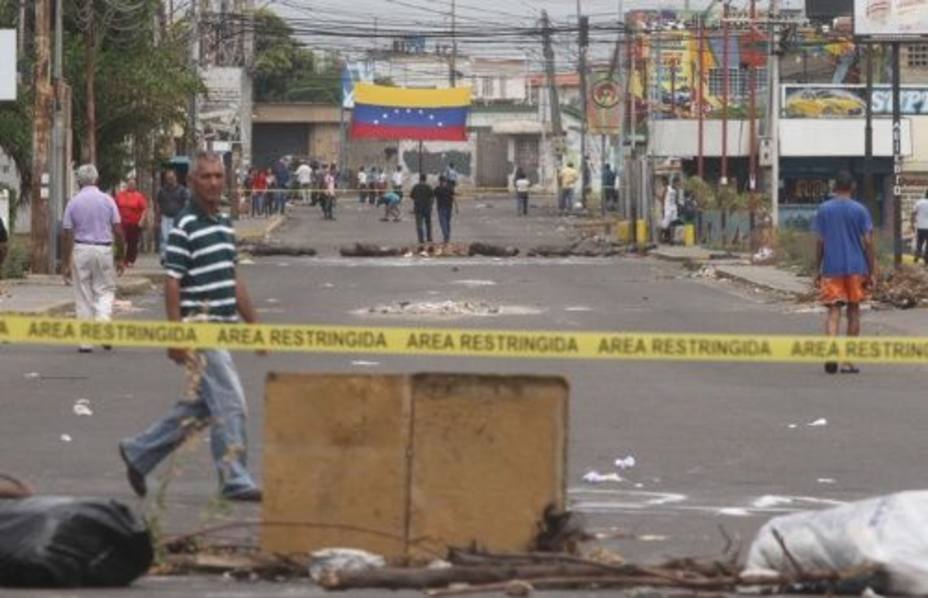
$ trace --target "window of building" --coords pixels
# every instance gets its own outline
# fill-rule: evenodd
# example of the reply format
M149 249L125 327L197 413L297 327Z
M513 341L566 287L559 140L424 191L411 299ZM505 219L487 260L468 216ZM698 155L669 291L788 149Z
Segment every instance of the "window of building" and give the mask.
M482 81L482 97L493 97L493 77L484 77Z
M507 78L502 76L499 79L499 98L504 99L506 98L506 92Z
M729 97L733 99L747 98L750 93L750 76L748 70L735 67L729 69ZM708 95L718 97L723 95L724 78L722 68L711 68L708 74ZM758 95L764 94L767 86L767 72L765 68L755 69L755 88Z
M928 44L912 44L914 45L902 46L907 48L907 56L906 63L909 68L924 68L928 67Z

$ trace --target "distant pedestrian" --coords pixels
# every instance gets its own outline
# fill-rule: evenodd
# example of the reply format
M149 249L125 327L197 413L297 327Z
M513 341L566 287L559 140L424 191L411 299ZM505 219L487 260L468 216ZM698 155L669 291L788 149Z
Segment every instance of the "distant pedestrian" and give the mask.
M813 222L813 227L818 237L816 256L816 283L819 288L822 302L828 309L826 320L826 335L835 336L839 334L842 306L846 306L847 336L858 336L860 332L860 303L867 298L875 283L875 255L872 234L872 223L869 211L852 197L856 185L850 172L843 171L837 174L832 197L819 206ZM858 373L858 369L851 363L841 364L841 373ZM827 362L824 370L830 374L838 372L838 362Z
M387 221L391 219L395 222L400 222L400 211L401 197L394 191L387 191L380 202L385 206L385 214L382 221Z
M167 240L175 217L186 205L189 199L189 192L186 187L178 184L177 176L174 170L167 170L163 176L163 183L157 194L155 203L156 213L159 230L159 251L161 263L164 263Z
M434 190L434 194L440 228L442 233L443 243L448 244L451 238L451 226L452 214L456 209L454 189L450 186L450 182L442 175L439 179L439 184Z
M396 193L402 200L403 194L403 190L405 182L405 177L402 166L398 165L395 171L392 176L392 188L394 193Z
M0 218L0 278L2 278L3 266L8 251L9 235L8 231L2 218Z
M266 198L268 186L267 173L265 169L257 169L253 177L252 188L252 195L251 216L256 217L264 214L264 205Z
M275 193L275 199L274 212L283 215L286 211L286 207L291 180L291 176L286 162L282 157L277 163L274 172L277 190Z
M661 240L665 243L673 245L675 236L674 231L676 226L680 224L678 204L678 192L666 176L662 176L660 179L662 186L660 206L658 206L661 211L661 220L660 222Z
M276 203L277 180L273 168L267 168L265 171L265 176L267 184L267 189L264 196L263 207L264 205L264 216L269 217L273 215Z
M579 178L579 174L572 162L568 162L568 164L559 171L559 200L558 205L560 214L563 215L567 213L572 209L574 202L574 186Z
M608 163L604 165L601 180L602 194L602 200L606 209L611 210L617 209L616 173Z
M126 466L130 486L140 498L147 494L146 476L190 436L206 425L211 426L210 447L219 478L221 496L227 500L256 502L261 500L261 492L247 469L246 406L243 387L234 363L228 351L214 349L192 350L171 347L167 352L170 361L198 370L200 374L195 390L196 396L180 398L169 414L138 435L122 440L119 444L119 453ZM194 159L192 177L194 192L192 201L179 215L169 239L164 290L167 315L170 321L237 322L240 318L250 325L256 323L257 316L244 282L235 271L236 254L234 230L228 217L219 211L224 185L225 171L221 156L201 151Z
M427 184L427 175L423 173L419 177L419 182L411 190L410 194L413 200L417 237L420 244L433 242L431 219L434 195L432 187Z
M324 190L322 202L323 215L325 220L335 220L334 211L336 200L336 180L337 178L336 165L332 164L330 170L325 174L324 183Z
M122 260L116 261L116 255L122 255L123 243L120 214L115 201L97 187L98 173L93 164L84 164L77 169L76 177L80 190L67 204L63 216L64 242L63 253L63 276L68 285L73 281L77 319L107 322L111 319L116 287L116 276L122 274L125 266ZM93 351L89 345L81 345L78 350L84 354ZM114 241L117 245L117 253L113 252ZM104 349L112 348L104 344Z
M388 184L388 177L386 171L387 170L383 168L378 169L377 184L377 201L381 200L386 192Z
M455 167L455 165L453 162L449 162L448 166L445 171L444 174L448 184L454 192L456 189L459 178L459 174Z
M359 193L359 203L365 203L367 199L367 180L368 176L363 165L358 169L357 178L357 182Z
M133 267L137 259L142 226L148 207L148 202L144 195L137 189L135 177L127 179L126 188L117 194L116 199L117 206L120 214L121 224L126 246L125 261L127 267Z
M377 167L371 166L367 175L368 201L369 205L374 205L376 202L377 192L376 194L378 176Z
M914 258L916 264L920 257L927 266L928 264L928 254L925 253L928 248L928 190L924 197L918 200L913 209L911 217L911 225L916 235L916 246Z
M516 191L517 205L517 213L521 216L527 216L528 212L529 195L530 181L521 167L518 167L514 176L514 183Z
M310 192L312 181L312 169L306 162L302 162L298 167L295 172L296 179L299 186L301 202L305 203L309 201Z

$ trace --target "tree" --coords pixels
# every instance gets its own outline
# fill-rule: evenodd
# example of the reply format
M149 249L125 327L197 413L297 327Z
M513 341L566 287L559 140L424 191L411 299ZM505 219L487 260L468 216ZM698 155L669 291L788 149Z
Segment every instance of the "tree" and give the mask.
M255 12L255 29L256 33L254 86L255 101L297 101L339 103L341 90L339 67L335 64L320 65L312 51L301 46L295 37L293 29L277 15L265 8Z

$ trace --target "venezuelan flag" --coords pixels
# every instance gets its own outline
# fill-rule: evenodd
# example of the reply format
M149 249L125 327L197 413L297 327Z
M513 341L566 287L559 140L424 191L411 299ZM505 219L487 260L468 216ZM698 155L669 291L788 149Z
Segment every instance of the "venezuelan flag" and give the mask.
M355 87L355 105L352 117L351 136L357 139L389 139L467 141L466 124L471 98L470 87L435 89L413 89L358 83Z

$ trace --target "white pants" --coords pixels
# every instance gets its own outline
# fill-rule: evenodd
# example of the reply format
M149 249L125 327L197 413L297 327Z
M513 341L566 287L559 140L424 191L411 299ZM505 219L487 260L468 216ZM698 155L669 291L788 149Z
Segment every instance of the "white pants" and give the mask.
M109 321L111 317L116 286L116 275L112 247L80 244L74 244L72 263L73 286L75 291L76 313L78 319Z

